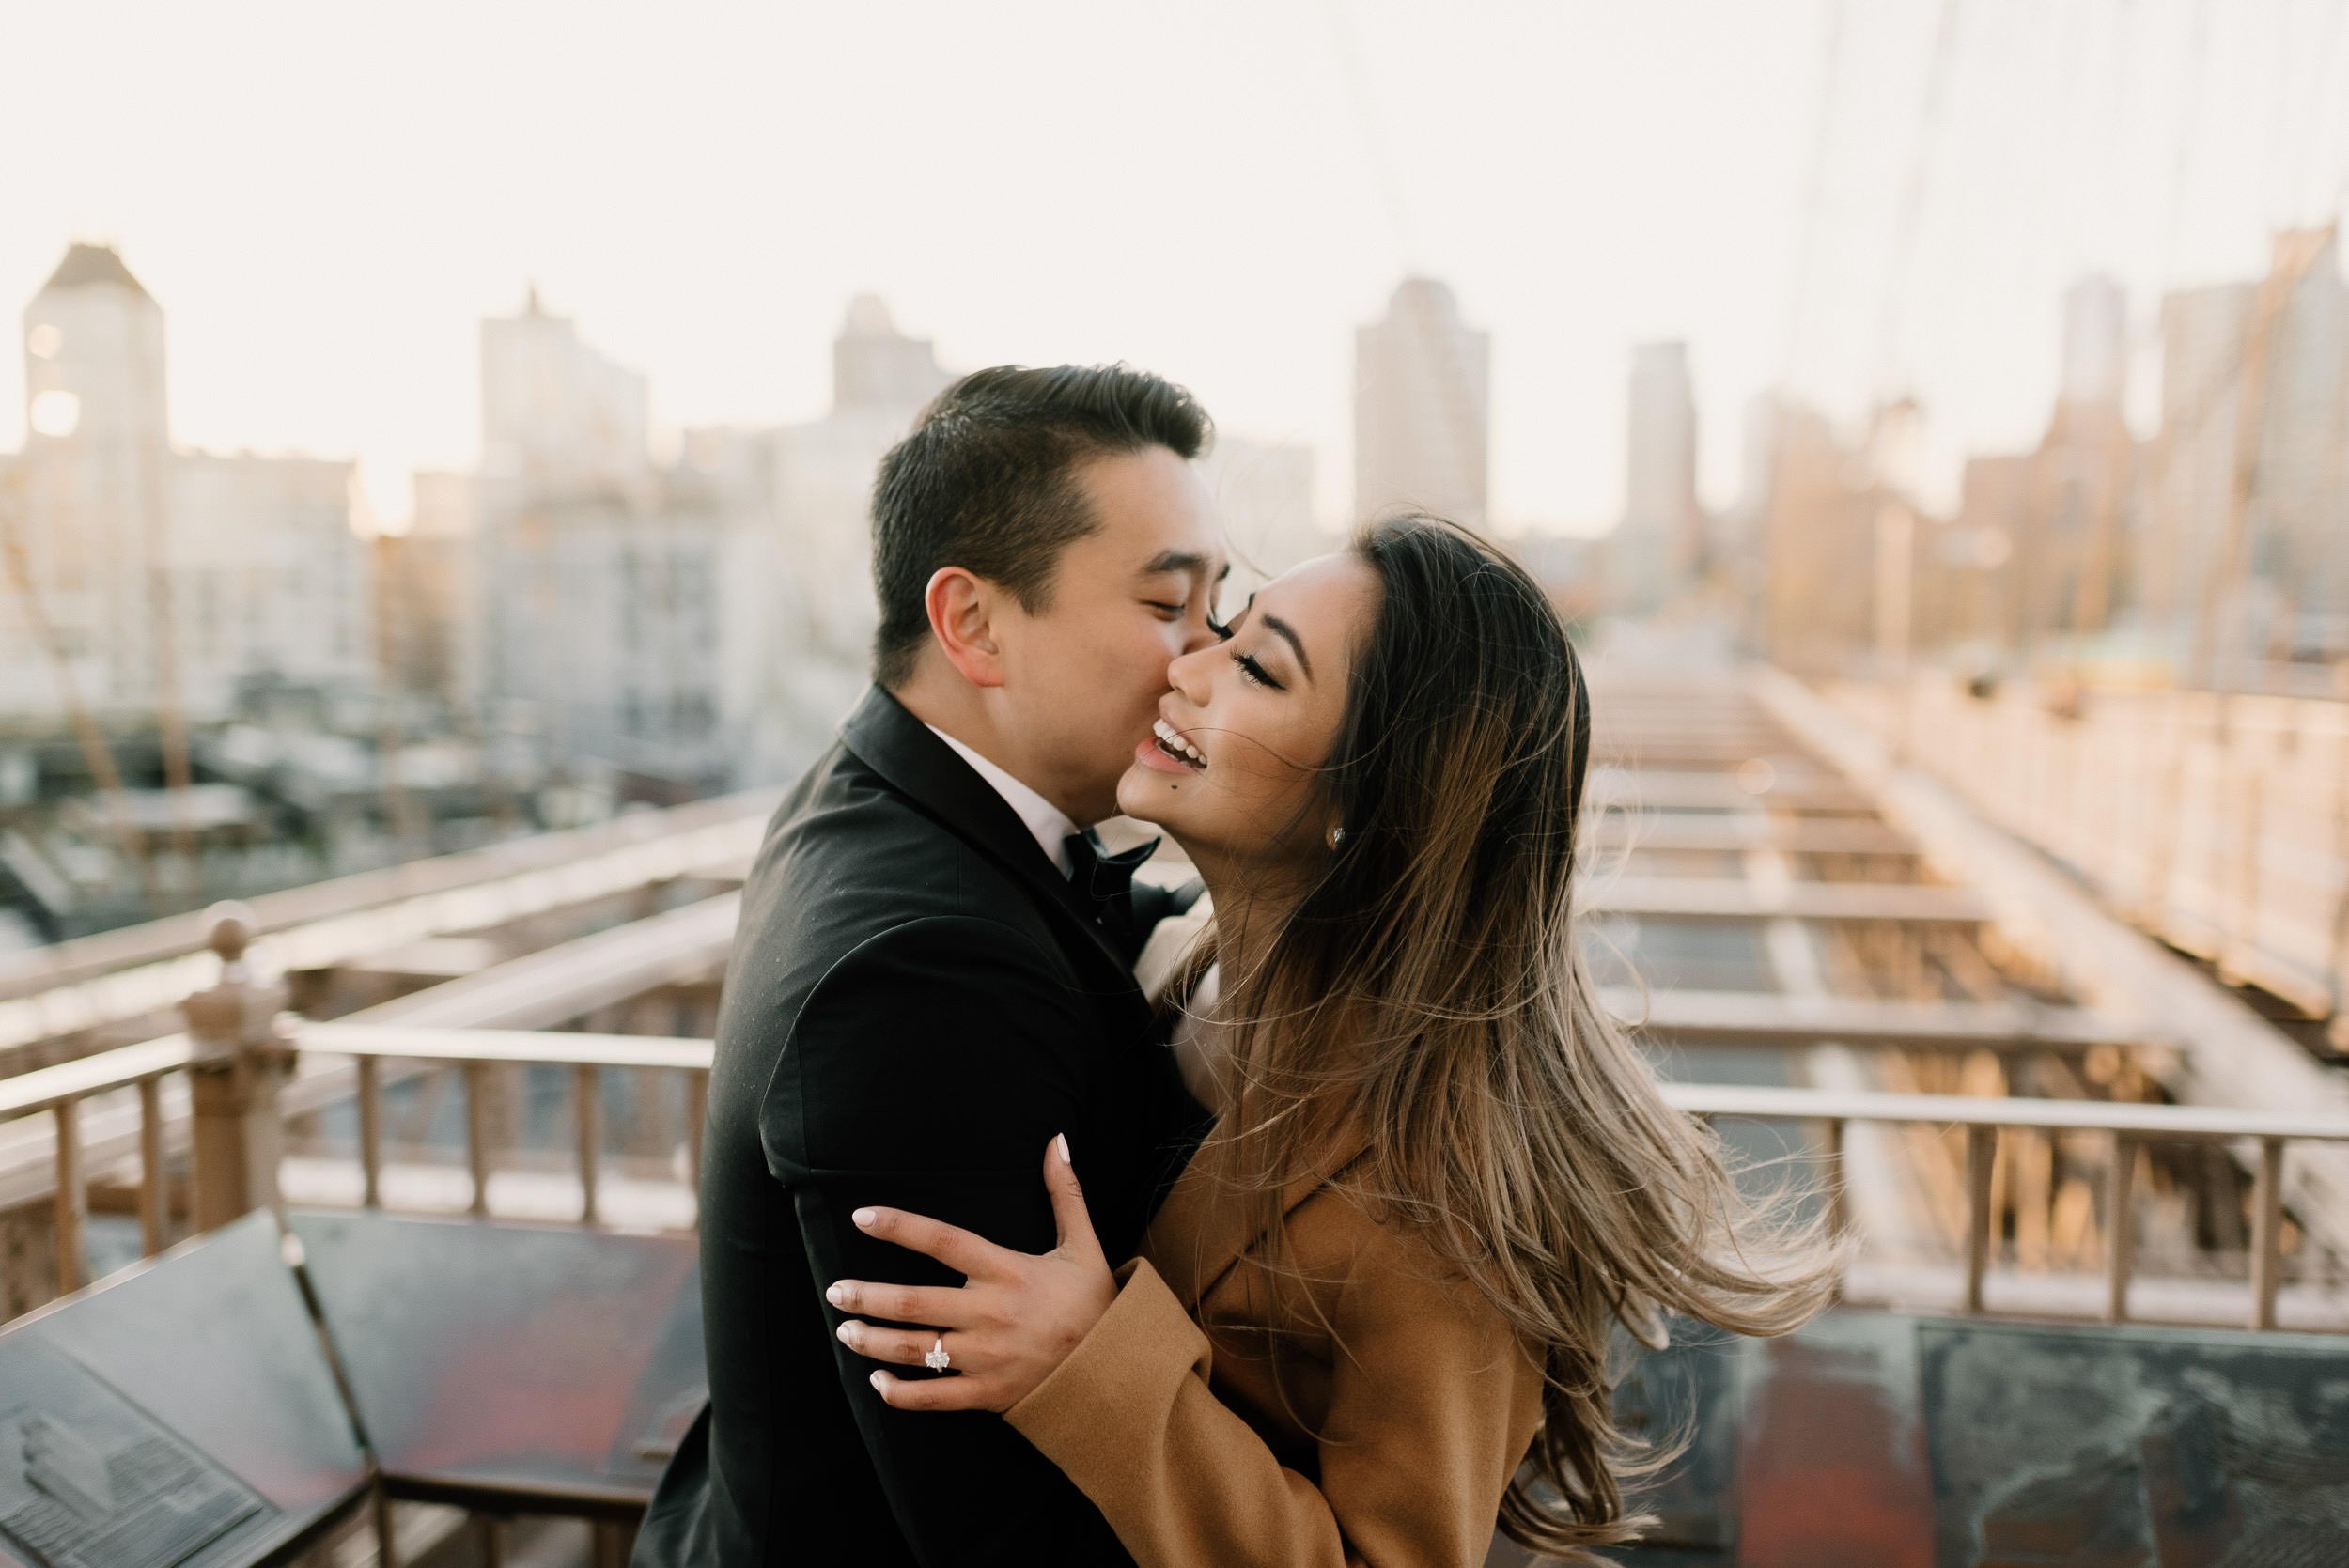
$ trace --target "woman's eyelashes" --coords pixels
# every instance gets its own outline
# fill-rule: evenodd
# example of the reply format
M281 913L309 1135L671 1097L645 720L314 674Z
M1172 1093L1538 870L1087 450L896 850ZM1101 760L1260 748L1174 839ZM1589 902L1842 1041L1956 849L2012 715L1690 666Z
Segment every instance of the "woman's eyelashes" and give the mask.
M1272 677L1261 661L1252 655L1238 654L1234 656L1234 662L1240 668L1243 678L1256 685L1277 691L1284 690L1281 683Z

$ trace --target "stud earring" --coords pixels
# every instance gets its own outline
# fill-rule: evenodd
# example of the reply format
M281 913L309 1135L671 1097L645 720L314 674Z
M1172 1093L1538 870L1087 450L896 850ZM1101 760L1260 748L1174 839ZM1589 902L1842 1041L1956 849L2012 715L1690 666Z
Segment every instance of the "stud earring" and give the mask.
M1330 848L1334 852L1341 847L1346 839L1346 830L1341 826L1333 825L1327 835L1327 841Z

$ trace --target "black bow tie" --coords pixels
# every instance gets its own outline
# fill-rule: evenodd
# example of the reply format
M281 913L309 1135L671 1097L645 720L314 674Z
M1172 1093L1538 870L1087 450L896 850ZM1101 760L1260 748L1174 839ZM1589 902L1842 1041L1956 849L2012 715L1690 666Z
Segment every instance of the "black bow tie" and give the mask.
M1134 848L1114 854L1106 853L1092 830L1067 835L1062 842L1070 861L1070 884L1081 895L1098 904L1129 908L1131 885L1136 871L1157 850L1159 841L1155 838Z

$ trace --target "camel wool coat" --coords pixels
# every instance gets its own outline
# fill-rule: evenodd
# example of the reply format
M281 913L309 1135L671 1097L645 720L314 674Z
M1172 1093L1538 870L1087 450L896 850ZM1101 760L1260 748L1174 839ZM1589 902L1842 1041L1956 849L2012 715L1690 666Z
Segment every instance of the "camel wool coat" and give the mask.
M1538 1365L1501 1315L1420 1241L1372 1217L1332 1185L1356 1149L1283 1193L1288 1250L1278 1275L1251 1264L1263 1243L1223 1177L1223 1144L1211 1138L1171 1190L1107 1313L1049 1378L1005 1414L1097 1507L1141 1568L1476 1568L1486 1560L1502 1494L1537 1432L1543 1387Z

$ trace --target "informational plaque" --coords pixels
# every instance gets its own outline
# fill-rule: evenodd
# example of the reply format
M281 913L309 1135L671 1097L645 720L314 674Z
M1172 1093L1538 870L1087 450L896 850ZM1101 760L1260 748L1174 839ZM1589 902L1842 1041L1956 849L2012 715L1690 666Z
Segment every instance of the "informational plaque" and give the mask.
M240 1526L277 1514L275 1508L225 1469L183 1441L72 1358L37 1340L20 1339L0 1347L0 1544L37 1568L179 1568Z
M392 1495L479 1507L555 1508L626 1519L640 1512L707 1396L696 1252L692 1237L635 1235L563 1227L298 1211L291 1216L326 1326Z

